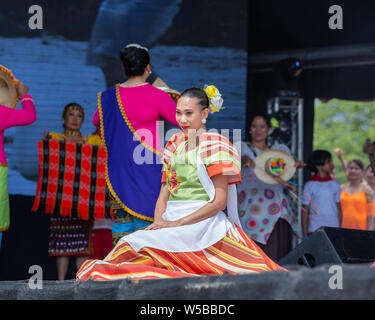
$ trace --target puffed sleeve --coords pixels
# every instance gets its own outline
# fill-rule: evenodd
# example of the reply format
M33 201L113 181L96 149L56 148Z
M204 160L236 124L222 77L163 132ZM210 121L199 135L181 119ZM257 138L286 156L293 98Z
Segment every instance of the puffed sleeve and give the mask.
M201 158L203 162L206 166L209 177L211 178L214 176L220 174L229 176L228 184L236 184L241 183L241 166L238 152L236 149L228 139L218 134L209 134L202 143L201 150Z

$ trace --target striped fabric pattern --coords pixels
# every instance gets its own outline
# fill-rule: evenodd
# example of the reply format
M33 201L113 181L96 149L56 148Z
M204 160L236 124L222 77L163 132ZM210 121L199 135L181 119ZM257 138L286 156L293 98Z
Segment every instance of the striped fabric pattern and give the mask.
M119 242L117 246L112 250L104 260L86 260L77 273L77 280L80 281L92 280L97 281L116 280L128 278L133 279L152 279L186 277L192 277L204 275L221 275L227 273L231 274L252 273L256 273L268 271L287 271L268 258L265 254L240 228L234 225L224 238L213 245L201 251L193 252L168 252L161 250L150 248L143 248L137 252L126 242Z
M105 169L106 153L104 147L85 144L78 144L69 142L53 140L43 140L38 142L39 162L39 177L36 195L32 211L42 211L57 217L73 217L85 220L98 218L111 217L111 212L110 203L106 192Z
M200 137L200 155L203 163L207 166L207 170L210 177L216 174L221 173L229 176L228 184L236 184L241 183L241 165L239 153L229 140L223 136L219 134L207 132L202 134ZM166 178L165 173L172 158L177 152L179 145L187 140L188 136L181 132L172 136L171 138L167 143L164 151L162 160L163 166L163 173L162 182L166 182Z
M211 133L202 135L202 138L200 143L201 153L201 157L202 161L207 167L208 175L211 177L216 174L221 173L229 176L228 183L231 184L236 184L241 183L241 164L238 152L229 140L223 136L218 134Z

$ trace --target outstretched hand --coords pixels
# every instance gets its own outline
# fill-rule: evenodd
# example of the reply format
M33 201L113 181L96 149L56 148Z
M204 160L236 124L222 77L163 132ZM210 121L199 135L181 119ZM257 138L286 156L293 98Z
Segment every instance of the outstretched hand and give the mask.
M295 166L298 170L298 168L302 168L306 166L306 163L304 161L296 160L295 162Z

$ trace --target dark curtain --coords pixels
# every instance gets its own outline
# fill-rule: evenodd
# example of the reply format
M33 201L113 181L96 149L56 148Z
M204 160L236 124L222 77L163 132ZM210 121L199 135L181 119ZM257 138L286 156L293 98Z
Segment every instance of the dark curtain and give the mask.
M34 273L29 274L29 268L34 265L38 265L42 267L43 275L43 280L57 280L56 258L48 256L49 231L50 221L49 215L41 212L32 212L31 210L34 200L34 196L10 195L10 227L8 231L3 232L3 238L0 250L0 281L9 281L29 279ZM71 259L68 272L66 279L75 279L75 270L74 259Z

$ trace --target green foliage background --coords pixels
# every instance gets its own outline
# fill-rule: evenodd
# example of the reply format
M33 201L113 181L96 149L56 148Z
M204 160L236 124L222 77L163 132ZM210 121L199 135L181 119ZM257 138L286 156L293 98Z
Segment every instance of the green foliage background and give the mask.
M314 150L321 149L331 152L335 166L336 178L340 183L346 183L347 181L338 159L333 150L339 147L343 152L344 158L347 162L354 158L358 158L362 160L366 166L368 163L368 156L362 152L363 144L366 138L370 138L371 140L375 140L375 101L362 102L341 100L337 99L332 99L326 102L320 101L315 104L315 112L314 129L313 146Z

